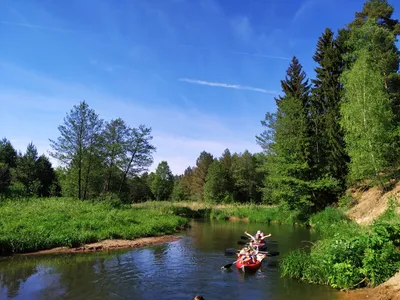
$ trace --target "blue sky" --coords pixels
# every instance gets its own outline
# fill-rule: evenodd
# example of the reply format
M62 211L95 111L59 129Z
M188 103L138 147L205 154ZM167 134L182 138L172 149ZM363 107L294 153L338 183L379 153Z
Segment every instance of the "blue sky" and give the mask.
M255 142L255 136L263 130L260 123L266 112L275 110L274 98L280 91L280 84L293 54L298 57L309 77L314 77L312 57L318 37L328 26L335 31L353 19L355 11L361 11L364 1L354 0L86 0L56 1L52 0L0 0L0 136L8 138L18 150L24 151L31 140L41 153L47 153L49 146L48 138L57 139L58 127L71 107L84 99L105 120L121 117L132 126L144 124L153 128L154 143L157 148L153 170L161 160L167 160L174 174L182 173L187 166L193 165L201 151L205 150L219 157L226 147L232 152L261 151ZM395 17L399 18L399 13L395 10Z

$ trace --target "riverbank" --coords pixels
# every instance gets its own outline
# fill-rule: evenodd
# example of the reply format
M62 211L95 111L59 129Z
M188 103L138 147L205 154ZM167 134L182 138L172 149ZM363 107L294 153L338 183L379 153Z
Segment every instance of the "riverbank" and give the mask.
M81 201L69 198L48 198L46 199L27 199L9 200L0 204L0 255L10 255L20 253L29 253L62 247L77 249L83 245L88 245L108 240L134 240L139 238L156 237L172 234L186 226L188 219L180 216L164 214L158 211L144 208L134 208L129 205L116 205L112 203L99 201ZM123 242L121 246L135 245L136 242ZM119 247L115 243L113 247Z
M193 202L178 202L156 201L150 201L133 205L133 207L140 208L144 208L154 210L164 214L171 214L191 218L199 218L221 220L267 223L296 225L307 224L307 220L301 218L301 216L298 211L291 211L280 206L274 205L246 204L216 204Z
M339 296L341 300L362 300L366 299L379 300L400 300L400 272L399 272L387 281L378 286L374 288L365 288L351 291L343 293Z
M352 206L348 210L344 209L331 207L311 217L310 222L314 229L321 234L321 239L307 249L301 249L291 252L285 256L281 262L282 275L311 283L324 284L342 290L349 291L340 295L346 299L365 299L368 295L368 299L395 299L392 297L399 297L400 283L400 275L395 273L400 270L400 217L398 213L398 200L399 184L396 184L391 192L381 195L374 188L364 191L354 191L351 195ZM379 293L380 298L376 298Z
M42 250L35 252L20 254L18 255L35 255L52 254L75 253L82 253L104 251L109 251L122 249L139 248L159 244L177 241L179 240L179 237L172 235L163 235L165 236L148 237L144 238L140 238L132 240L117 240L119 239L101 241L94 243L87 244L77 247L72 248L66 247L58 247L46 250Z

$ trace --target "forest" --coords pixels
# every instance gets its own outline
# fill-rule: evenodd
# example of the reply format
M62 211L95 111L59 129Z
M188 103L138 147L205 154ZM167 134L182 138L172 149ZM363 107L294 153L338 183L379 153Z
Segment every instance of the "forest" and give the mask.
M65 196L77 198L81 200L112 199L126 203L136 203L150 200L173 201L191 201L211 203L249 203L278 204L308 216L338 201L349 186L378 186L382 191L388 189L395 180L399 179L400 123L400 80L399 67L400 55L396 44L400 29L399 21L392 18L394 8L385 0L368 0L353 20L335 33L328 27L316 41L314 77L308 77L298 59L293 57L281 82L282 90L280 96L275 98L277 112L266 112L265 119L261 120L260 133L254 140L260 145L260 153L251 153L244 149L243 153L231 153L228 148L218 157L200 149L198 159L180 175L172 174L167 161L162 161L153 173L148 171L153 162L153 156L157 149L153 145L151 127L143 124L133 127L120 118L108 121L103 119L84 101L74 106L66 115L63 123L59 127L59 138L50 141L51 150L49 155L60 162L61 167L53 168L46 154L39 155L33 143L27 145L25 153L18 152L6 137L0 143L0 192L2 198Z

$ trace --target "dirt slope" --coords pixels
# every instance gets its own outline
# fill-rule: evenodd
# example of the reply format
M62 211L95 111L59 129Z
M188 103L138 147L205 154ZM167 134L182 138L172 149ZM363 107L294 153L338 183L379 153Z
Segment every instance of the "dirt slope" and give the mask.
M366 288L358 290L347 292L342 294L341 300L359 300L363 299L384 300L400 300L400 272L399 272L391 278L389 280L374 288Z
M357 190L353 190L352 193L353 198L357 200L358 203L347 212L350 217L360 224L365 225L369 224L385 211L387 207L389 197L392 196L400 198L400 182L398 182L392 190L382 195L376 187L375 187L363 192Z
M388 205L388 199L392 196L399 201L400 199L400 182L398 182L391 191L383 194L376 188L372 188L366 191L352 190L351 193L353 198L357 200L357 204L348 211L347 214L358 223L364 225L370 224L372 222L385 211ZM372 299L381 300L400 300L400 271L391 278L389 280L374 288L366 288L343 293L341 299L346 300Z

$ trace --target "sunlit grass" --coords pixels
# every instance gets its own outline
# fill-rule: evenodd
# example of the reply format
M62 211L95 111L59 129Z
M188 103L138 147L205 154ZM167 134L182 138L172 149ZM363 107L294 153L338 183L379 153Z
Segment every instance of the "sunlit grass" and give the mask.
M106 239L133 239L141 237L154 236L172 233L179 227L187 222L186 218L173 215L168 215L154 209L136 208L129 206L124 206L116 208L106 202L93 202L81 201L68 198L52 198L48 199L26 199L15 201L8 201L0 204L0 254L28 252L63 246L73 247L88 243L100 241Z
M207 218L211 219L224 220L231 218L236 218L252 222L262 222L267 223L274 222L284 224L293 224L299 222L299 214L295 211L290 211L280 206L276 206L253 204L214 204L198 202L178 202L156 201L150 201L145 203L135 204L132 207L137 207L146 208L159 211L168 214L175 214L190 217Z

